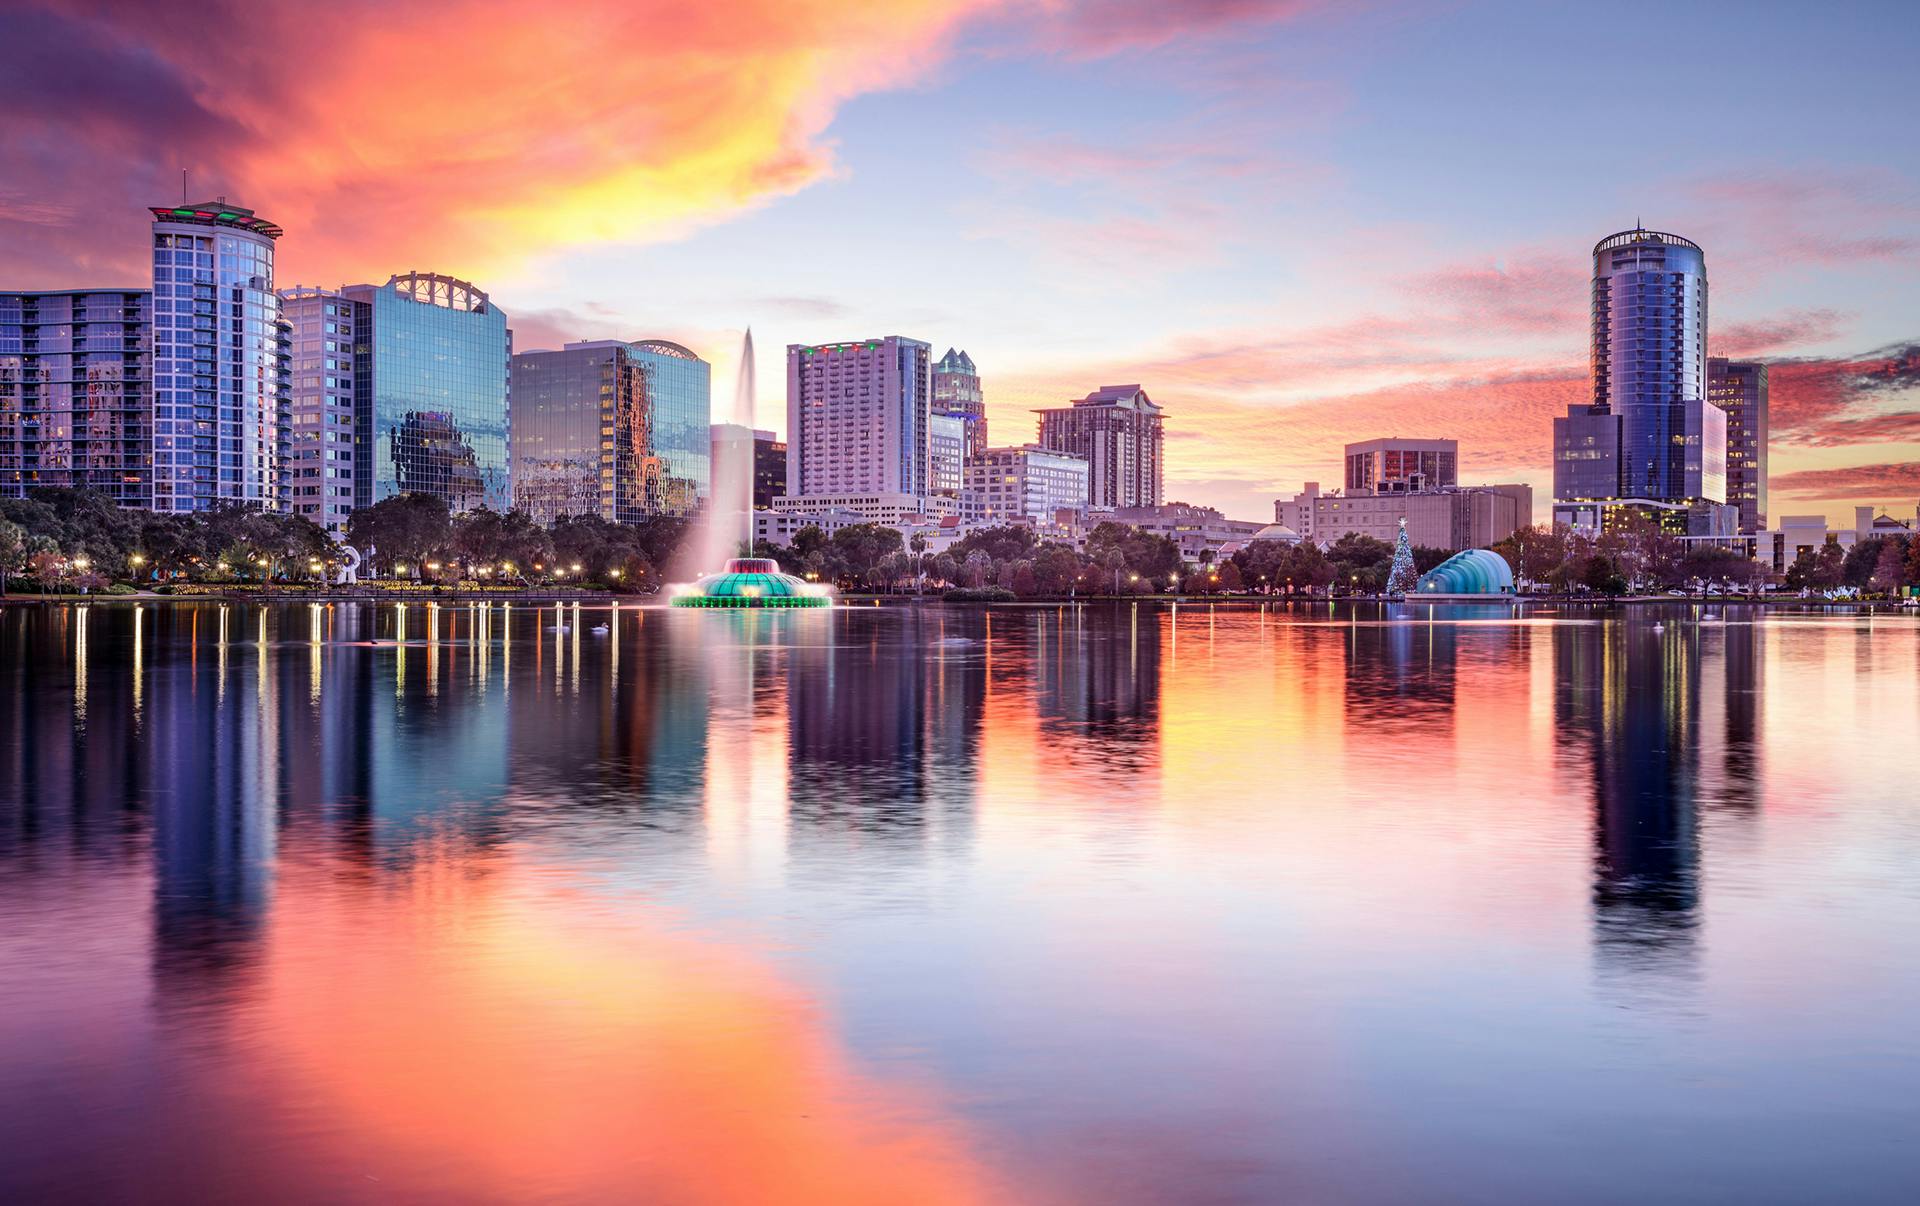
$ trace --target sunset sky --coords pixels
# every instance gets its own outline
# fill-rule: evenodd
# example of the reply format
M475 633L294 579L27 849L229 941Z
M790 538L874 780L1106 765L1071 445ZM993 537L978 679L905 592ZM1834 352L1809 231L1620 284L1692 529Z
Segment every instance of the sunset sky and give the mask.
M1168 411L1169 496L1260 519L1306 480L1337 481L1340 443L1381 435L1458 437L1465 479L1532 481L1545 519L1551 416L1585 393L1589 248L1636 221L1697 240L1708 253L1711 352L1774 360L1772 516L1881 504L1908 518L1920 497L1920 160L1912 70L1920 7L1909 3L1614 3L1173 0L580 0L561 6L467 0L435 4L10 0L0 14L0 288L145 285L144 205L176 202L186 167L193 201L220 193L283 226L278 283L341 284L419 268L473 279L507 312L521 349L598 336L678 338L714 362L716 396L730 394L742 329L756 332L762 426L780 425L783 345L897 333L971 351L985 379L995 443L1032 439L1030 408L1136 380Z

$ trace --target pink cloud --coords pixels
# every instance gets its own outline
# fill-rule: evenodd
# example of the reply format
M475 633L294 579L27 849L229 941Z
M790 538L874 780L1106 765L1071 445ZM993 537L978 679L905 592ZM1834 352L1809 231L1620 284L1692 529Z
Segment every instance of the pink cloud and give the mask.
M1841 498L1889 497L1912 498L1920 495L1920 461L1857 465L1836 468L1805 470L1773 475L1769 484L1773 493L1788 497L1830 501Z

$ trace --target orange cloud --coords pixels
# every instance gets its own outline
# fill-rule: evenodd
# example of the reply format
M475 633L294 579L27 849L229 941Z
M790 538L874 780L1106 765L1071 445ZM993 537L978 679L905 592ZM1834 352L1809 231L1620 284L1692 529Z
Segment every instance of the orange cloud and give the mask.
M141 255L138 206L174 198L179 164L194 168L193 192L222 192L287 228L279 269L282 280L356 278L419 266L484 278L525 255L573 245L664 239L803 187L833 171L832 148L822 137L838 105L855 95L912 81L940 58L955 22L996 0L755 0L717 6L658 0L583 0L559 10L504 0L401 6L363 0L332 5L207 3L185 10L134 4L55 3L13 23L55 67L81 53L106 86L136 70L162 106L144 106L134 94L93 99L74 109L22 81L15 125L57 134L36 147L41 179L112 186L83 196L138 191L123 219L130 267ZM45 221L23 198L0 210L0 220ZM142 152L149 162L130 169L125 156Z

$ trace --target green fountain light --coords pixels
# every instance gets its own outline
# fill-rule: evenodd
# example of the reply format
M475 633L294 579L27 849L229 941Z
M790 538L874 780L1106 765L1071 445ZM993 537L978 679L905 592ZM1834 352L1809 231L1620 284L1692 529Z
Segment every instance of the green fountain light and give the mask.
M782 571L774 560L758 558L738 558L728 561L724 571L701 578L670 599L673 607L738 609L759 608L813 608L830 606L830 599L824 588L814 586Z

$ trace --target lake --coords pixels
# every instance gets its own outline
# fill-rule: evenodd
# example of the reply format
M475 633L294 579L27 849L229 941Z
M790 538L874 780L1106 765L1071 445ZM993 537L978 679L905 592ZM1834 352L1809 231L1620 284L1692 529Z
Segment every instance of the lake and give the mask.
M1908 1203L1920 1198L1920 629L1907 617L1689 606L1619 610L1404 605L887 607L748 614L623 607L120 604L0 608L0 1200L820 1203Z

